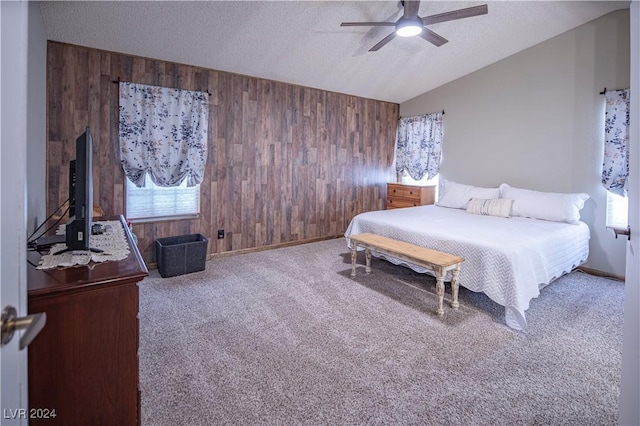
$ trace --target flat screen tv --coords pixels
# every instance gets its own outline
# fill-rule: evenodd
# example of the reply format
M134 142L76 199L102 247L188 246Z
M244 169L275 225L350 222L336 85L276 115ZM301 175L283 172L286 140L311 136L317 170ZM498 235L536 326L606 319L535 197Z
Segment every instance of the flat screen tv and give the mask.
M91 250L97 252L102 251L90 247L90 238L92 226L93 198L92 157L92 145L93 143L90 128L87 126L85 132L76 139L76 158L70 169L71 174L75 168L75 176L70 176L69 183L69 204L74 208L72 212L70 208L70 216L65 228L65 233L66 251L80 250L85 251Z

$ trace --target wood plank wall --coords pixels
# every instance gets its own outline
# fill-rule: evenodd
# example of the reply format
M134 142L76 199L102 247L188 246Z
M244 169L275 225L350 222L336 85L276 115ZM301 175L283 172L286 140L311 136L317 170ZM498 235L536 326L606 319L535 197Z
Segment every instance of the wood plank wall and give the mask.
M94 138L94 203L100 205L107 215L124 214L124 174L118 158L118 86L114 80L210 92L208 160L201 190L201 216L197 219L164 221L134 224L140 250L146 263L155 263L155 239L162 237L200 232L210 239L209 254L314 240L343 234L352 217L361 212L385 208L386 182L396 179L392 166L395 134L400 105L224 72L49 41L48 45L47 72L47 212L51 214L67 197L68 162L74 157L75 139L89 124ZM217 229L225 229L225 239L217 240Z

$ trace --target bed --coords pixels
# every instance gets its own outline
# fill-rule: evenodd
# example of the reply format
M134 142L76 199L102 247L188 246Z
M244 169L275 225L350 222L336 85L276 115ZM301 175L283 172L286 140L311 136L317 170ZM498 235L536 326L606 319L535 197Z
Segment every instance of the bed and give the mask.
M590 232L588 226L573 216L571 222L548 220L526 217L526 199L519 203L517 199L510 205L508 217L485 214L472 214L465 208L447 207L448 203L440 202L436 205L367 212L354 216L345 233L348 246L350 235L368 232L465 257L459 277L460 285L474 292L482 292L495 302L505 307L505 322L511 328L521 330L526 326L526 311L531 300L539 295L542 288L586 261L588 257ZM419 273L431 273L426 269L386 256L373 253L393 263L407 266ZM463 206L470 206L468 194L460 197ZM579 211L584 202L584 194L580 194L582 201L574 207ZM539 200L534 200L533 207L540 210ZM506 192L498 192L497 199Z

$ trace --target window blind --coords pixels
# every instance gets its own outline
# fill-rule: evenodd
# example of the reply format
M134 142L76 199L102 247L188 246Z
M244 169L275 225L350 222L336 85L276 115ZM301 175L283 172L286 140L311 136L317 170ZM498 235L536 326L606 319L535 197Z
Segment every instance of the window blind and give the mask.
M624 197L613 193L607 190L606 219L606 227L624 229L626 229L628 225L628 197Z
M180 216L194 216L199 214L200 200L200 184L190 188L186 186L186 178L179 186L171 187L160 187L154 184L148 176L145 176L145 187L139 188L127 178L126 181L126 219L133 220L153 219Z

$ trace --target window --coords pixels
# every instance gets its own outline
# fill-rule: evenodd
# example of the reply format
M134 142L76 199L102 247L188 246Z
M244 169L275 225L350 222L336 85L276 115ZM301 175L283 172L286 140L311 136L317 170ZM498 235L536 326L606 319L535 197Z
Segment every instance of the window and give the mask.
M613 193L607 190L606 219L606 227L611 228L626 229L628 225L628 197L624 197Z
M199 216L200 192L199 185L187 187L187 183L192 185L202 183L207 157L209 103L207 93L122 82L119 84L119 137L121 162L126 176L125 191L126 215L128 220L147 221L169 218L186 218ZM153 183L147 173L151 176L158 186ZM145 184L139 189L135 184Z
M129 220L136 220L141 221L153 219L198 216L200 209L200 185L189 187L186 186L186 178L179 186L171 187L160 187L155 185L148 176L145 176L145 187L139 188L127 179L125 184L126 198L126 218Z

